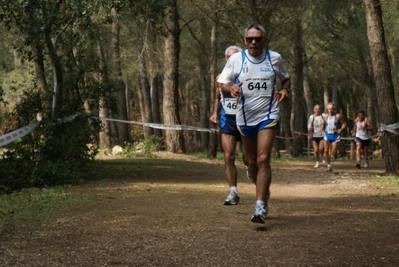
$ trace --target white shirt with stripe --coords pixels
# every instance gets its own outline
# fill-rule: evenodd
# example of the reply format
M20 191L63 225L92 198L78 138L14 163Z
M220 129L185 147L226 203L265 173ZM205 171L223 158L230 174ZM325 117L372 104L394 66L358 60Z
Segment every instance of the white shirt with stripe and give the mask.
M237 113L236 117L237 125L241 125L253 126L269 119L279 120L279 104L275 98L275 94L277 89L276 78L282 81L290 77L284 66L282 58L280 54L276 52L268 50L264 50L260 56L254 57L248 54L247 50L240 53L236 53L231 56L218 79L218 82L230 85L234 84L236 76L240 82L244 82L241 88L241 96L237 104Z

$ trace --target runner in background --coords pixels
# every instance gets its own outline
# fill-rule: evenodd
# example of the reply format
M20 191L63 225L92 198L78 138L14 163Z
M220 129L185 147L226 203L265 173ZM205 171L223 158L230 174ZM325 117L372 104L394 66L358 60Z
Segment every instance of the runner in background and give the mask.
M324 114L323 118L325 123L324 124L324 156L326 160L327 164L326 172L332 172L331 160L331 155L336 155L337 149L337 145L340 140L340 135L342 131L347 125L340 114L335 112L335 106L332 102L327 105L327 114ZM331 154L330 156L329 150L331 144Z
M323 156L321 155L324 153L323 146L323 141L324 133L323 129L324 125L323 115L321 111L320 105L315 105L314 108L314 114L313 114L309 117L308 124L308 130L309 134L308 138L312 140L313 149L314 153L314 157L316 161L314 168L319 168L320 160L321 159L324 163L325 161Z
M237 142L241 142L241 136L236 126L236 116L237 106L236 99L229 94L221 94L221 85L217 81L219 74L216 79L216 89L214 103L214 110L212 115L209 120L216 125L219 112L221 111L220 120L220 130L222 147L224 154L225 169L224 167L227 182L230 188L230 192L224 202L224 205L238 205L240 198L238 194L237 183L237 169L235 165L235 153ZM234 54L243 50L237 46L229 46L225 51L225 57L226 61ZM244 155L245 154L243 149L243 160L245 165Z
M365 111L361 110L357 113L357 117L355 121L355 124L352 131L352 137L355 137L356 149L356 166L359 170L361 167L361 153L363 149L363 156L364 154L365 162L364 167L367 168L369 167L368 158L369 147L371 142L371 132L374 128L370 120L365 116Z

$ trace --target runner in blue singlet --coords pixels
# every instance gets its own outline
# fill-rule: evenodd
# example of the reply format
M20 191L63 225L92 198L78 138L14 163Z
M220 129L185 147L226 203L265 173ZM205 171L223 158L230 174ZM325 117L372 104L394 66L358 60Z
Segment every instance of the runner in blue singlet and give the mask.
M324 156L326 160L327 164L326 172L332 172L331 160L331 156L329 153L330 146L331 144L331 154L335 155L337 151L337 144L340 140L340 135L342 131L346 127L346 123L342 117L339 113L335 113L335 106L332 102L327 105L327 114L324 114L324 138L325 142L324 147Z
M224 205L238 205L240 198L238 194L237 183L237 169L235 165L235 153L237 142L241 142L241 137L236 125L236 118L237 106L236 99L229 94L225 94L221 93L220 84L216 81L216 89L214 103L214 110L212 115L209 120L213 123L217 124L217 119L220 111L220 125L221 141L224 154L225 170L226 179L230 188L230 192L224 202ZM225 51L225 57L226 61L234 54L243 50L237 46L229 46ZM243 149L243 160L245 165L245 154Z

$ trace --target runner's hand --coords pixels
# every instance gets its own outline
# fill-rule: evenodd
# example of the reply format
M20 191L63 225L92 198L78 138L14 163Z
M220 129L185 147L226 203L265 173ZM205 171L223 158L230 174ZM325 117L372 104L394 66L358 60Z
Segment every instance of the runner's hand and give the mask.
M232 96L232 97L236 98L240 97L241 88L242 84L242 82L238 84L234 84L234 85L230 87L230 93Z
M276 99L278 102L279 103L288 101L289 97L289 96L288 92L284 89L280 91L275 94Z

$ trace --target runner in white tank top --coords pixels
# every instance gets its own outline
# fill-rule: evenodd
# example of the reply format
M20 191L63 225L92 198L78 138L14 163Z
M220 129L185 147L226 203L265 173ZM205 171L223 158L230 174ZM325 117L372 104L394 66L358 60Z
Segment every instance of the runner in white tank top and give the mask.
M319 168L319 164L320 158L324 161L324 159L322 155L324 153L323 146L323 142L324 130L323 132L324 125L323 114L321 113L321 109L319 105L315 105L314 108L314 114L313 114L309 117L308 124L308 128L309 134L308 138L312 140L313 151L314 153L314 157L316 161L314 168Z
M262 26L257 24L250 24L244 31L245 42L247 50L240 54L236 54L232 55L223 70L217 82L223 83L222 89L224 93L229 93L234 97L238 98L236 121L242 135L242 144L248 159L250 174L254 181L256 186L256 200L254 212L250 220L255 223L264 223L268 210L267 202L270 195L269 189L271 181L271 172L270 159L279 116L279 103L288 100L290 84L289 76L283 65L281 55L275 52L264 49L266 44L266 32ZM277 93L277 78L281 83L281 90ZM239 80L240 84L233 84L237 76Z
M365 112L361 109L357 114L357 118L356 118L354 127L352 131L352 136L355 137L356 149L356 166L359 170L361 167L361 153L363 149L363 153L365 161L364 167L367 168L369 167L368 158L368 152L371 141L371 131L373 130L373 126L370 121L366 116L365 118Z

